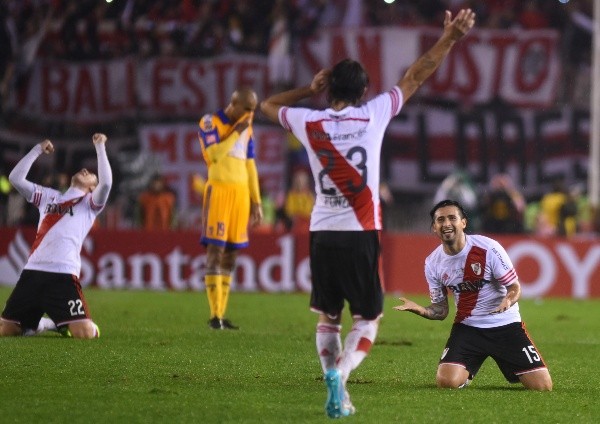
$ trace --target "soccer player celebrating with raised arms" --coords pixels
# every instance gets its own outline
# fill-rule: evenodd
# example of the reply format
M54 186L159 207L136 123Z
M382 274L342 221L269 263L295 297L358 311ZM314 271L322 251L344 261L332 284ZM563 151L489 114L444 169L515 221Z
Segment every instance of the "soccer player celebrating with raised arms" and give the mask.
M462 388L470 383L487 357L493 357L506 379L512 383L520 382L527 389L543 391L552 390L552 379L542 358L522 323L518 303L521 292L517 274L510 259L505 250L496 240L480 235L467 235L464 231L467 225L467 217L463 208L457 201L443 200L434 206L430 213L432 230L442 242L425 260L425 275L429 288L431 304L424 307L404 297L400 298L403 304L393 308L399 311L408 311L431 320L444 320L449 313L448 292L452 291L457 310L450 335L438 365L436 381L439 388Z
M445 16L443 33L434 45L411 65L393 88L366 102L362 101L368 87L368 76L360 63L347 59L340 62L330 69L320 71L314 77L310 85L273 95L261 103L261 110L272 121L280 124L295 135L307 149L316 187L316 202L311 214L310 231L310 259L312 278L311 309L320 314L316 330L316 344L328 392L325 411L332 419L355 413L345 386L350 374L364 360L375 340L383 307L383 291L380 280L380 232L382 228L379 193L380 153L386 127L394 116L398 115L403 105L439 66L457 41L474 26L475 14L469 9L459 11L454 20L448 10ZM305 98L322 93L327 92L329 109L319 110L290 106ZM341 314L347 300L354 323L342 346L341 333Z
M65 193L27 181L26 177L36 159L43 154L50 154L55 150L51 140L45 140L33 147L29 153L21 159L9 175L9 180L19 193L39 209L40 217L36 237L32 246L30 255L17 283L7 302L0 321L0 336L32 335L47 330L57 330L64 335L83 339L98 338L100 333L97 325L92 321L79 280L81 265L81 250L83 242L94 223L96 217L103 209L107 201L112 184L112 173L105 149L107 138L104 134L95 133L92 138L96 150L98 163L98 176L84 168L72 176L70 186ZM50 318L42 317L45 312Z

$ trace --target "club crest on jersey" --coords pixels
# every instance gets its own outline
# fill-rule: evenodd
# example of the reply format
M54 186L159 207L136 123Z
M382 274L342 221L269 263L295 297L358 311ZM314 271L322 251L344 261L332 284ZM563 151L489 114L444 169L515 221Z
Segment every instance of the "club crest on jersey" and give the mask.
M212 115L208 114L207 114L202 117L202 127L204 131L209 132L207 131L212 131L214 128L212 117Z
M477 262L478 263L472 263L470 266L473 271L477 276L481 275L482 269L481 264Z

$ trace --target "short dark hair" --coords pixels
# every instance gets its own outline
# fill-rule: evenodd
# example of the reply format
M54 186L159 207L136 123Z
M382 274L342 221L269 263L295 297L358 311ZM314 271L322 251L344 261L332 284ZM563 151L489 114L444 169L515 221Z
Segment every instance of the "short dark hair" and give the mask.
M359 62L349 59L345 59L335 64L329 77L329 101L342 101L354 104L358 103L362 98L366 88L370 82L367 74L363 67Z
M457 207L461 215L462 220L463 219L467 219L468 218L466 213L462 205L457 201L449 199L446 199L439 202L434 206L433 207L430 212L430 216L433 224L434 220L435 212L439 209L443 207L449 206L453 206Z

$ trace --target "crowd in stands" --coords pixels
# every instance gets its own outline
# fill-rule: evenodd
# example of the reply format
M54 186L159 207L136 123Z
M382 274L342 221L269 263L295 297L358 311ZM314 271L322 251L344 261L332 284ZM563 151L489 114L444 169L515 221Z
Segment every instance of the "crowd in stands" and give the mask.
M592 0L581 0L563 4L546 0L493 0L489 1L445 0L397 1L390 3L380 0L116 0L109 2L102 0L4 0L0 7L0 26L4 56L12 53L13 59L26 55L74 60L105 59L129 54L152 55L183 55L204 57L233 52L245 52L267 54L281 20L285 22L283 29L294 39L310 35L318 28L396 25L407 26L437 24L443 20L443 11L471 7L477 12L478 27L497 28L553 28L566 32L569 26L576 26L585 32L590 30L589 23L592 12ZM584 35L575 35L579 42L585 41Z
M477 27L502 29L517 28L533 29L548 28L560 31L563 48L565 80L574 81L580 69L590 66L593 1L581 0L564 3L546 0L431 0L387 2L380 0L111 0L4 0L0 5L0 103L9 90L16 88L36 59L45 58L70 60L105 60L131 55L147 57L172 55L203 58L226 54L247 53L269 56L269 66L280 70L273 73L273 85L288 86L295 42L325 27L440 25L444 11L469 7L477 11ZM470 212L473 228L492 233L515 232L568 236L593 230L584 190L579 186L566 188L557 183L551 193L526 201L506 175L496 175L484 189L477 189L468 183L468 174L460 171L447 176L436 196L451 195L461 201ZM302 172L288 183L290 191L264 201L272 206L267 224L290 231L296 224L306 226L306 212L312 199ZM10 184L6 185L0 177L0 225L17 225L29 222L26 205L13 204L18 196L11 196ZM182 228L172 208L172 192L161 186L161 205L169 211L152 209L161 213L160 227ZM155 194L149 192L140 198L133 219L134 225L150 225L143 212L152 207ZM295 160L294 165L303 165L302 160ZM569 98L577 93L564 93Z
M563 237L567 238L593 236L598 232L598 224L595 219L584 185L577 184L567 187L562 176L556 176L549 190L540 195L527 198L515 184L509 174L501 173L492 176L488 184L479 187L474 184L468 172L459 169L446 177L439 186L432 201L432 205L440 199L456 199L462 203L468 216L469 228L467 232L489 234L529 234L545 237Z

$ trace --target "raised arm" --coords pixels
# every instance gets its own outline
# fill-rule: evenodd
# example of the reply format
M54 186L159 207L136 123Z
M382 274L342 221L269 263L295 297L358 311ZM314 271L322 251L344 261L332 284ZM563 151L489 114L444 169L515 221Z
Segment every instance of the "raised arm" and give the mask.
M408 69L403 77L397 82L397 86L401 89L405 103L416 91L433 73L439 66L457 41L465 35L473 26L475 22L475 13L469 9L461 9L453 20L449 11L445 11L444 28L443 33L437 42L424 54L413 63Z
M9 175L9 180L11 183L20 194L24 196L27 201L30 201L34 192L35 185L33 183L26 179L27 175L36 159L43 153L48 154L54 152L54 147L50 140L45 140L34 146L16 165Z
M92 140L96 149L98 165L98 184L92 192L92 199L95 205L106 205L112 184L112 170L106 153L105 144L108 138L103 134L97 133L93 135Z
M411 312L420 316L432 320L444 320L447 316L449 312L448 300L447 297L439 303L432 303L428 306L424 307L404 297L399 298L404 304L393 307L394 310Z
M279 123L278 113L281 107L293 105L303 99L308 98L320 93L326 89L328 85L328 78L331 71L327 69L323 69L315 75L310 85L285 91L271 96L260 103L260 108L263 114L270 120L275 123Z

